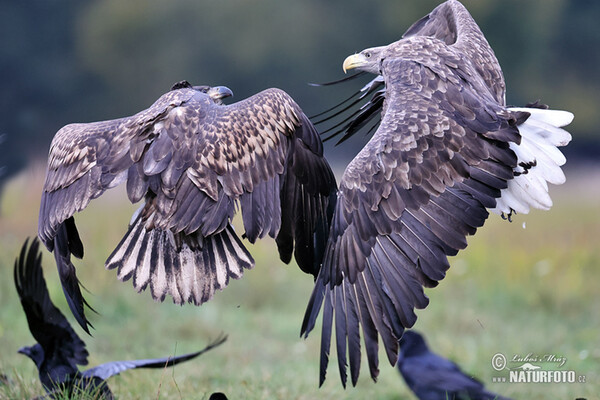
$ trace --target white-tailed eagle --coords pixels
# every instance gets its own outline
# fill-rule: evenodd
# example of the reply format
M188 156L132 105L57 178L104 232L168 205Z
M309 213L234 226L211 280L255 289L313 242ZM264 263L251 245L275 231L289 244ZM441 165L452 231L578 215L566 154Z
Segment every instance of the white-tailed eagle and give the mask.
M505 103L505 84L499 63L481 31L466 9L457 0L448 0L411 26L401 40L386 46L368 48L345 59L343 70L353 69L377 75L358 96L371 99L349 118L338 125L340 133L351 135L377 116L381 118L371 139L346 168L339 184L338 197L322 266L309 302L302 328L305 337L314 328L319 312L323 309L320 383L324 381L330 351L332 331L335 324L335 344L342 383L346 384L348 362L353 386L358 379L361 360L361 334L363 338L371 377L377 380L379 336L390 364L395 365L403 332L416 322L415 308L424 308L429 304L423 288L436 286L449 268L448 258L467 246L466 238L485 222L489 209L510 216L513 212L526 213L531 208L548 209L552 206L547 183L560 184L566 179L560 167L566 160L557 147L566 145L572 137L560 127L569 124L574 116L570 112L549 110L537 104L522 108L507 107Z
M54 252L61 281L69 306L80 325L88 332L88 323L84 313L84 302L70 256L83 257L83 248L72 216L108 189L126 181L127 194L131 203L144 202L133 217L129 229L106 263L107 268L116 268L120 280L132 279L134 287L140 292L149 286L153 298L161 301L169 294L177 304L189 302L199 305L209 300L217 289L223 289L231 278L241 278L244 269L253 268L254 262L231 225L237 206L241 209L245 235L250 242L268 235L276 239L281 259L289 263L293 252L300 268L307 273L318 274L333 208L336 190L335 178L323 155L322 142L312 123L290 96L280 89L269 89L231 105L223 105L221 99L232 94L226 87L192 86L184 81L177 84L148 108L130 117L100 122L67 125L58 131L51 144L40 209L38 235L49 250Z

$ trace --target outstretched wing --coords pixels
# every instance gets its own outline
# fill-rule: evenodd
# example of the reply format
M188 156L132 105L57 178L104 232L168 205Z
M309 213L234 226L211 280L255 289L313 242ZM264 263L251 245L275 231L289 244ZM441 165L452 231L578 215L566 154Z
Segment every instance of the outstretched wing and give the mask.
M173 366L182 362L190 360L203 354L224 343L227 339L227 334L218 338L200 351L179 356L151 359L139 360L117 361L105 363L87 370L82 373L83 376L89 378L98 378L105 380L126 370L140 368L164 368Z
M267 235L276 238L282 261L289 262L294 251L299 267L316 276L322 257L332 211L330 198L335 197L336 185L332 171L323 156L320 138L311 123L291 97L279 89L268 89L240 102L228 106L214 105L202 108L190 101L173 111L161 123L161 130L147 147L139 162L130 169L127 183L130 200L136 201L149 192L144 207L129 232L107 261L107 268L117 268L120 280L132 279L138 292L149 285L154 299L163 300L168 293L176 303L192 302L200 305L209 300L217 289L223 289L231 278L240 278L244 268L253 267L253 260L230 225L238 203L241 210L246 237L252 242Z
M413 325L416 319L414 308L425 308L429 302L422 288L435 286L449 267L447 257L466 247L466 236L474 233L487 217L486 207L494 207L501 191L512 178L517 159L507 143L520 141L516 123L527 117L526 113L509 114L465 80L458 69L449 69L441 76L422 64L400 59L390 59L383 62L384 77L392 76L392 84L386 79L387 109L379 128L370 141L348 166L342 179L323 264L308 306L302 329L306 336L313 328L322 305L324 309L321 356L321 383L325 377L334 320L340 375L345 386L348 353L352 382L356 384L360 363L360 333L362 329L371 376L375 380L378 374L378 336L381 336L390 364L395 365L398 354L398 341L404 329Z
M14 282L26 316L31 334L42 347L47 357L54 357L64 360L68 360L71 365L86 365L88 353L85 347L85 343L78 337L64 316L52 303L48 292L41 265L42 254L39 250L39 241L34 239L28 249L28 239L23 245L19 257L15 260L14 275Z
M449 0L436 7L433 11L416 22L404 33L403 38L414 36L427 36L437 38L449 46L455 48L457 52L465 55L485 82L486 86L491 92L498 104L505 105L505 82L500 65L491 47L479 27L465 7L458 0Z
M169 91L160 98L149 108L133 116L119 119L90 123L70 124L60 129L52 140L48 158L48 164L40 208L38 232L39 237L49 250L53 250L53 240L60 225L75 213L84 209L90 201L125 180L128 168L135 162L139 161L145 142L155 134L154 123L165 116L171 109L190 99L195 94L193 89ZM83 255L72 253L79 257Z
M489 91L498 104L505 105L505 82L501 68L492 48L466 8L459 1L449 0L436 7L433 11L416 22L403 34L402 38L408 38L418 36L432 37L440 40L450 47L455 49L457 53L465 56L485 83L485 90ZM383 100L386 90L381 76L377 76L353 95L354 101L349 105L344 106L345 102L319 115L327 114L314 124L318 124L332 120L340 115L344 117L322 133L332 132L327 139L343 134L338 143L342 142L364 128L373 129L377 127L377 119L375 124L367 125L383 111ZM352 111L352 107L358 104L359 108ZM341 80L333 83L340 83L346 80Z
M165 116L171 109L190 99L196 92L191 89L167 92L149 108L131 117L99 122L67 125L57 132L51 144L45 181L40 206L38 229L38 236L50 251L54 252L60 279L66 299L73 314L83 329L89 334L89 324L84 312L84 305L88 305L82 296L75 268L71 261L71 255L83 258L83 247L74 222L73 214L84 209L90 201L125 180L129 168L140 158L147 141L155 134L154 123Z

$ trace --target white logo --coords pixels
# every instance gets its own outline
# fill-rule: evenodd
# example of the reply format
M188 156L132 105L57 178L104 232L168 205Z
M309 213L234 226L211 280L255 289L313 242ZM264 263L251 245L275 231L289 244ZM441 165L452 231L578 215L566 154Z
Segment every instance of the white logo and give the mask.
M497 371L501 371L506 367L507 361L506 357L501 353L496 353L492 358L492 367Z
M503 353L497 353L492 356L491 363L494 370L499 371L508 370L508 378L506 375L493 377L493 382L528 383L575 383L573 382L585 383L586 379L586 375L578 375L574 370L559 370L567 361L566 357L550 354L538 355L531 353L524 355L515 354L509 362ZM554 368L546 369L539 365L533 363L554 364ZM519 366L508 367L508 362Z

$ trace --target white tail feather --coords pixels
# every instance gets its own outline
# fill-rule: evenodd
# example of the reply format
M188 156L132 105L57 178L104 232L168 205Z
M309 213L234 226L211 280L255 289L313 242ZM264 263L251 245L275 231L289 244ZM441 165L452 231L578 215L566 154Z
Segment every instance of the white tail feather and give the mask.
M531 113L530 117L518 127L522 138L520 144L510 143L510 148L514 151L518 161L518 165L515 169L515 178L508 182L508 188L501 190L501 196L492 212L510 215L514 212L524 214L528 213L531 207L544 210L551 209L552 201L548 193L548 183L557 185L565 182L565 175L560 167L565 164L566 159L558 147L567 145L571 139L571 134L560 127L570 124L574 117L572 113L565 111L534 108L509 108L509 111L519 111Z
M223 231L203 238L198 235L182 236L178 248L173 232L156 228L147 230L145 221L141 218L141 214L137 213L132 226L105 264L108 269L117 268L117 277L123 281L133 278L133 284L138 293L150 285L152 297L162 302L167 294L172 295L174 303L181 304L188 302L199 305L212 298L216 290L222 290L227 286L230 278L237 279L241 277L244 269L253 268L254 261L237 236L231 226L227 226Z
M166 273L165 268L155 268L152 274L150 281L151 287L151 291L153 298L158 299L161 301L165 298L166 293L168 292L169 286ZM169 242L169 238L164 235L157 235L157 241L156 245L158 249L163 249L167 245L164 241ZM157 265L165 265L164 251L157 251ZM169 235L172 237L173 235Z

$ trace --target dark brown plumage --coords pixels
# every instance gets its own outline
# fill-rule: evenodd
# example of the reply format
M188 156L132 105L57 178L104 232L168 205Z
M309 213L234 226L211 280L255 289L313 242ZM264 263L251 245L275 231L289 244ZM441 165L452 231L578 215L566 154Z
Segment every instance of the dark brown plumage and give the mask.
M387 46L366 49L344 60L344 69L354 69L378 75L362 92L374 95L340 130L350 136L381 110L381 121L372 138L347 167L341 180L336 207L322 267L308 306L302 328L305 337L314 328L318 314L323 306L320 383L325 379L334 325L338 362L342 383L346 385L348 361L352 384L358 380L361 359L360 336L362 331L371 377L376 380L378 373L378 338L381 337L387 358L392 366L398 358L398 342L405 330L416 322L415 308L425 308L429 302L423 287L435 287L449 268L448 258L467 246L466 238L485 222L490 208L508 214L534 207L547 209L551 205L546 182L561 183L565 180L560 167L564 158L555 147L568 143L570 135L557 127L570 123L571 113L548 110L506 108L504 100L505 86L500 67L484 36L468 12L458 1L450 0L441 5L411 27L400 40ZM553 146L551 158L542 150ZM528 168L535 160L541 161L535 169Z
M133 218L129 230L107 261L106 268L116 268L120 280L133 279L134 286L139 292L149 286L153 297L162 301L168 293L178 305L189 301L199 305L210 299L216 290L227 286L229 279L241 277L244 269L253 267L254 262L230 223L238 205L241 209L246 237L251 242L268 235L276 239L282 260L289 263L293 250L300 269L317 276L332 210L328 200L336 194L335 178L322 153L322 143L314 127L291 97L279 89L269 89L232 105L221 105L221 98L232 93L227 88L193 87L184 81L161 97L149 108L131 117L94 123L67 125L58 132L52 142L40 210L39 236L50 251L54 251L64 291L72 311L85 330L88 324L84 314L83 300L70 256L83 257L83 248L72 216L106 190L126 180L129 200L133 203L143 200L143 204Z

